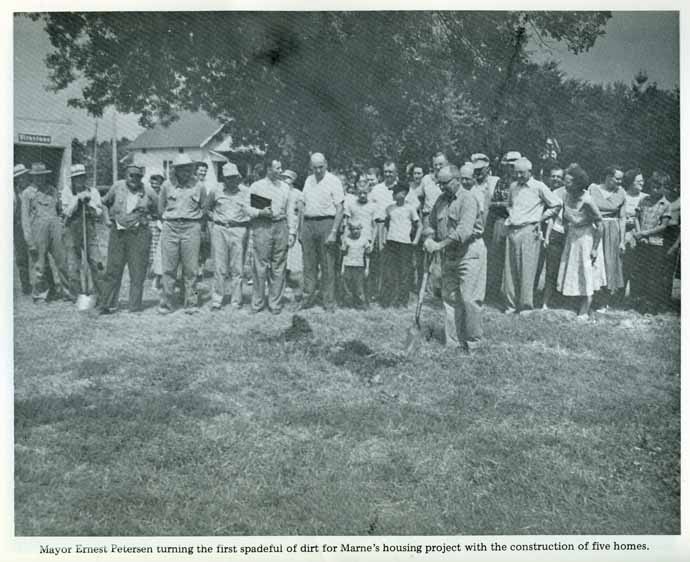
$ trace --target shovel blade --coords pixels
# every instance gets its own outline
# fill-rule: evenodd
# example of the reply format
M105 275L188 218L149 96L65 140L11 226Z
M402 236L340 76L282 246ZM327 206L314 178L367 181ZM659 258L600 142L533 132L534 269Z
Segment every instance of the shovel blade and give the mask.
M86 311L90 310L94 308L96 304L96 299L95 295L80 294L77 298L76 304L78 311Z
M423 337L422 331L415 323L408 328L406 336L405 346L404 350L405 354L409 356L415 353L420 347L422 343Z

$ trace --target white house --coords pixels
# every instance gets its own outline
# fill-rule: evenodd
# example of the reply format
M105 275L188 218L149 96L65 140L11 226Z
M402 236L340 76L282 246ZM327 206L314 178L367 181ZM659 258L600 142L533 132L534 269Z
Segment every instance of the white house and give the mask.
M168 125L158 124L138 136L128 147L129 152L126 158L131 160L137 165L145 167L145 181L147 181L151 170L156 168L161 169L167 179L173 162L178 153L186 153L194 160L208 164L207 183L215 183L220 179L222 165L229 161L235 162L243 173L247 165L253 165L265 152L257 147L235 146L230 131L233 122L222 123L202 112L180 112L179 119Z

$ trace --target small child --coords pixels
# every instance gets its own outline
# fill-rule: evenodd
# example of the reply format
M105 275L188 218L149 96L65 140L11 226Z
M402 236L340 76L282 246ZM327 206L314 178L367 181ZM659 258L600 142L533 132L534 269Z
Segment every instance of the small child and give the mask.
M406 307L408 302L413 260L413 249L418 244L421 233L419 226L419 216L413 205L406 201L409 191L408 186L398 183L394 189L393 196L395 203L386 207L384 220L387 226L386 240L383 252L382 290L379 299L380 304L384 307L392 305L400 307Z
M369 241L362 236L362 225L357 222L348 222L348 236L343 238L341 249L342 253L342 276L345 304L360 308L369 307L364 290L366 266L366 257L369 247Z
M376 226L375 219L378 206L368 198L372 188L366 180L365 176L361 176L360 180L357 185L357 196L352 196L344 202L344 213L345 223L359 223L362 227L362 238L368 241L369 245L368 252L371 253L375 242ZM376 275L366 276L365 289L366 301L369 302L377 295ZM376 256L373 256L374 261L372 268L375 272L376 262Z

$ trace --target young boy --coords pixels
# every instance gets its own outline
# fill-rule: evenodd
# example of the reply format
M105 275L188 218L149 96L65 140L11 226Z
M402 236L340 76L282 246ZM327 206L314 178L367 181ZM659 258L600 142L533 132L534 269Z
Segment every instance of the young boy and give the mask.
M369 247L369 243L362 235L362 225L357 222L348 222L348 236L343 238L341 249L343 254L342 275L345 304L359 308L363 308L368 307L368 302L366 298L364 289L366 265L366 257Z
M369 194L372 188L365 181L358 185L357 198L346 199L344 207L344 224L358 223L362 228L361 237L368 242L368 252L372 251L375 240L376 226L375 221L377 208L376 204L369 200ZM368 303L372 295L376 295L374 284L368 280L365 284L365 293Z
M406 307L409 299L409 283L413 261L413 249L418 244L421 233L419 226L419 216L413 205L405 201L409 191L407 185L397 184L393 190L394 203L386 207L384 220L387 227L383 257L382 288L379 300L381 306L385 307L393 305L399 307Z

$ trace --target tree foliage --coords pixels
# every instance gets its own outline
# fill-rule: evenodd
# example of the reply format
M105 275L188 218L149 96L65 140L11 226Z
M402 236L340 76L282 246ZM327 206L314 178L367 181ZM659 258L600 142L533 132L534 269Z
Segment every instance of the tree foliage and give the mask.
M98 142L96 149L96 156L97 160L96 171L97 176L96 181L96 185L101 186L112 185L113 181L112 154L112 142L105 140ZM72 161L75 163L85 164L87 174L87 185L93 185L94 165L94 139L92 138L85 142L83 142L76 138L72 138ZM117 156L118 178L124 179L126 163L122 161L127 152L127 148L131 141L125 138L117 139Z
M510 137L516 87L520 86L520 69L528 63L525 45L531 35L564 41L574 53L591 48L611 14L603 12L298 12L55 13L31 15L43 19L54 50L47 59L53 89L60 90L79 79L84 85L82 96L69 102L99 116L107 106L141 115L142 125L169 118L182 109L202 109L214 116L234 119L236 130L249 141L260 139L284 151L286 156L304 158L304 151L324 150L335 161L369 160L387 155L411 160L425 158L435 149L463 152L470 146L492 153L500 152Z
M48 57L52 88L59 91L78 79L84 86L81 97L69 102L99 117L107 106L141 115L142 124L173 119L179 109L201 109L222 119L234 119L235 137L265 142L294 166L305 165L307 151L324 151L334 165L344 166L395 157L402 162L427 161L431 153L440 149L461 157L478 150L494 156L513 148L537 159L546 137L558 137L565 162L579 161L596 177L607 164L639 165L648 173L660 167L679 178L679 93L661 90L640 73L631 84L597 85L565 78L555 63L538 65L530 61L526 46L529 39L562 41L575 53L587 51L604 31L609 12L465 12L296 12L55 13L30 15L43 20L54 49Z

